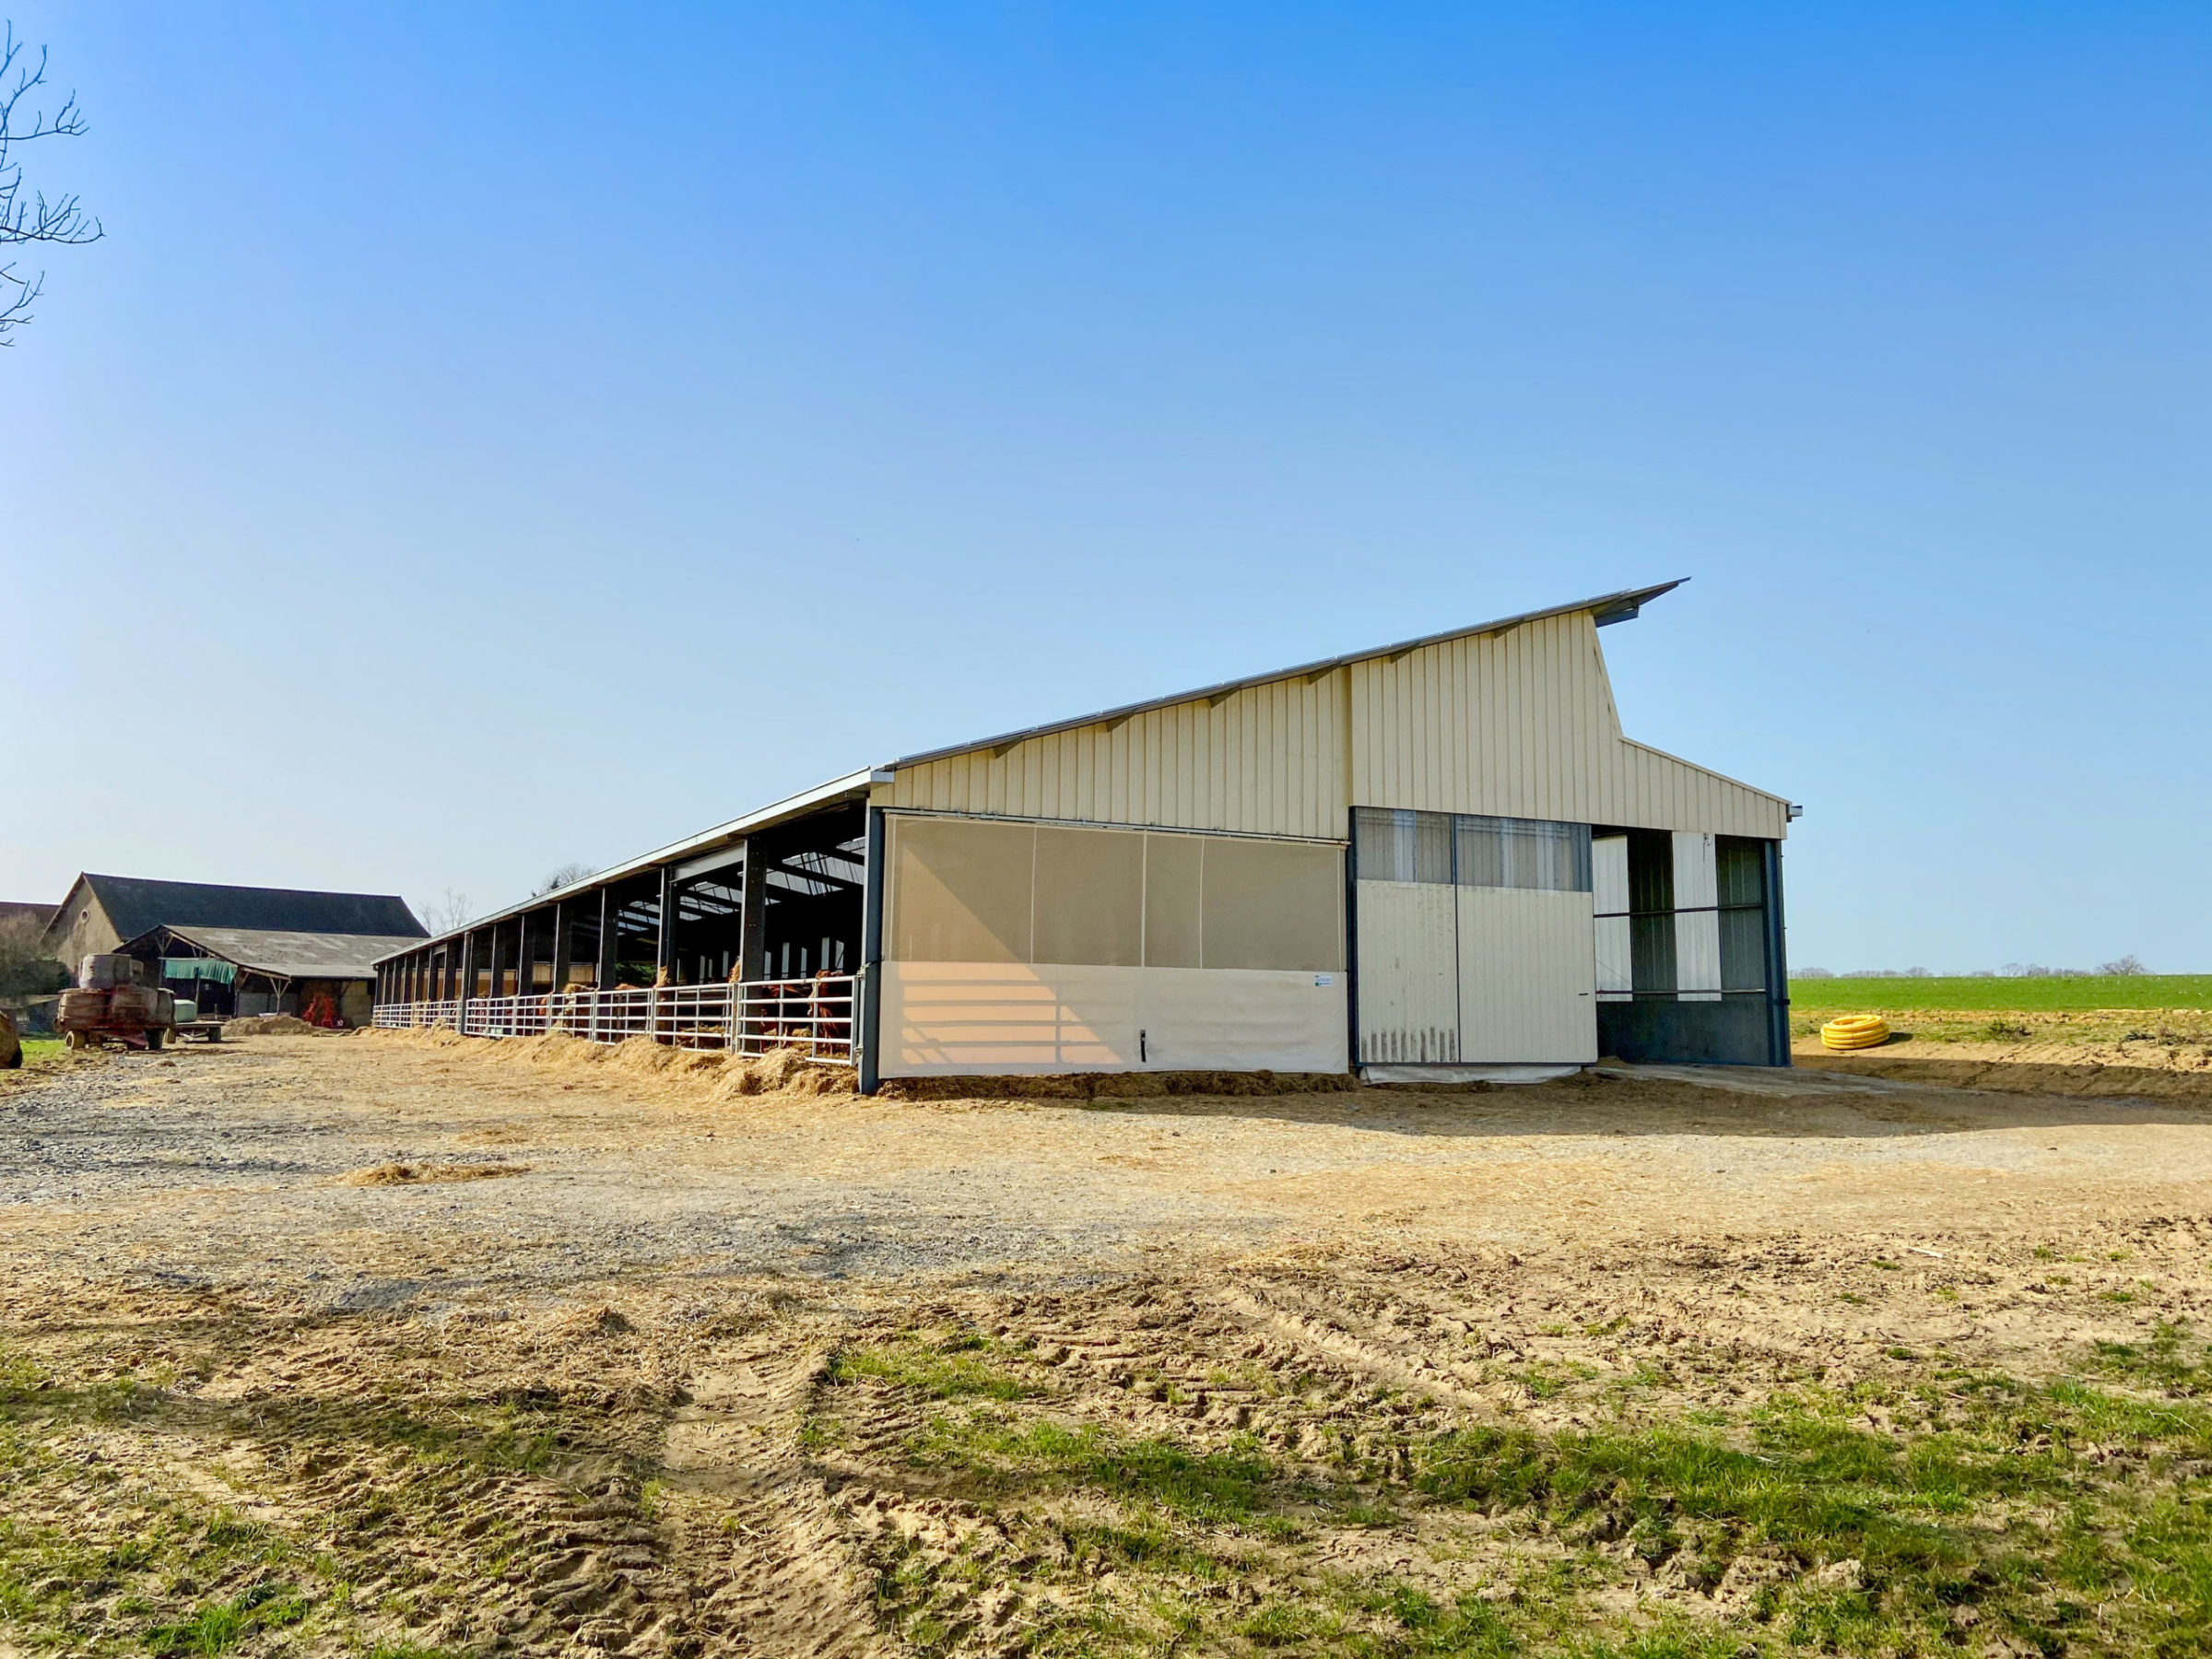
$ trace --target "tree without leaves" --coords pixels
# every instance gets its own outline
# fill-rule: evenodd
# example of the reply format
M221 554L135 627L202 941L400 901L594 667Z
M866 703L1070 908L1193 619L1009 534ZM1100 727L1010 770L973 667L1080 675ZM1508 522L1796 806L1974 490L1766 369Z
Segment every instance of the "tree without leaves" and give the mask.
M72 91L50 115L42 107L22 108L25 99L46 82L47 54L42 47L34 65L23 60L24 45L14 37L11 23L0 36L0 255L16 247L33 244L81 245L100 240L104 233L99 219L87 217L74 194L49 200L42 191L23 195L23 168L16 148L47 138L81 136L88 126ZM11 331L31 319L29 308L42 290L43 272L29 277L18 276L14 263L0 258L0 346L12 345Z
M535 899L581 882L596 873L594 869L578 862L572 861L562 865L550 871L533 890L531 897Z
M442 900L417 907L419 917L433 937L460 929L473 918L466 895L457 893L449 888L444 892Z

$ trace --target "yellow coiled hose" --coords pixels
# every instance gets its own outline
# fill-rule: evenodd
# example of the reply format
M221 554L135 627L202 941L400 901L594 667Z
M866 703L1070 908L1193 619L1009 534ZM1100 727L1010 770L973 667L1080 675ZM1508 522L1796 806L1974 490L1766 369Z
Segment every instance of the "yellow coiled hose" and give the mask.
M1836 1051L1848 1051L1881 1045L1890 1035L1890 1029L1882 1018L1869 1014L1842 1015L1820 1027L1820 1041L1825 1048Z

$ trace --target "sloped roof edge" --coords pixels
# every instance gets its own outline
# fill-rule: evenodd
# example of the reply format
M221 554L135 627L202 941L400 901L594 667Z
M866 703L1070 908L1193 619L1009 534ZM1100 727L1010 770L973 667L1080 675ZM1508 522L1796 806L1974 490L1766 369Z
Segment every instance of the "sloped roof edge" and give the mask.
M896 771L986 749L994 749L1110 721L1120 721L1161 709L1295 677L1321 675L1340 667L1473 636L1502 631L1538 620L1589 611L1599 627L1636 618L1642 605L1682 585L1687 577L1642 588L1633 589L1488 621L1255 675L976 740L916 753L888 763L885 770Z

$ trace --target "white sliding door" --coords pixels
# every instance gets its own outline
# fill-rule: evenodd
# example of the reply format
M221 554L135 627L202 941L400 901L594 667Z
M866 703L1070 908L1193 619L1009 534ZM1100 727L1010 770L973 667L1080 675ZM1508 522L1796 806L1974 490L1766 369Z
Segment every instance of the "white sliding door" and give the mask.
M1355 814L1359 1058L1369 1065L1522 1065L1586 1063L1596 1059L1597 944L1593 908L1591 843L1585 826L1362 807Z
M1450 1063L1461 1059L1459 966L1454 889L1448 885L1361 881L1358 884L1358 908L1360 1059L1376 1064Z
M1592 895L1586 892L1463 887L1457 888L1460 1060L1468 1063L1589 1063L1597 1059L1594 1006L1596 986Z

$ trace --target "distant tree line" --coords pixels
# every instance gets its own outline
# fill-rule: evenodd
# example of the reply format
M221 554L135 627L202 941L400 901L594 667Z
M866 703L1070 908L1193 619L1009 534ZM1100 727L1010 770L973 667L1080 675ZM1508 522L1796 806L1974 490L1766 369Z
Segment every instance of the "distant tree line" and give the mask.
M2150 972L2139 957L2130 954L2091 968L2054 968L2036 963L2008 962L1999 969L1973 971L1951 977L1974 978L2075 978L2142 976ZM1792 969L1791 978L1806 980L1842 979L1918 979L1940 977L1923 965L1910 968L1846 971L1840 973L1821 966Z

